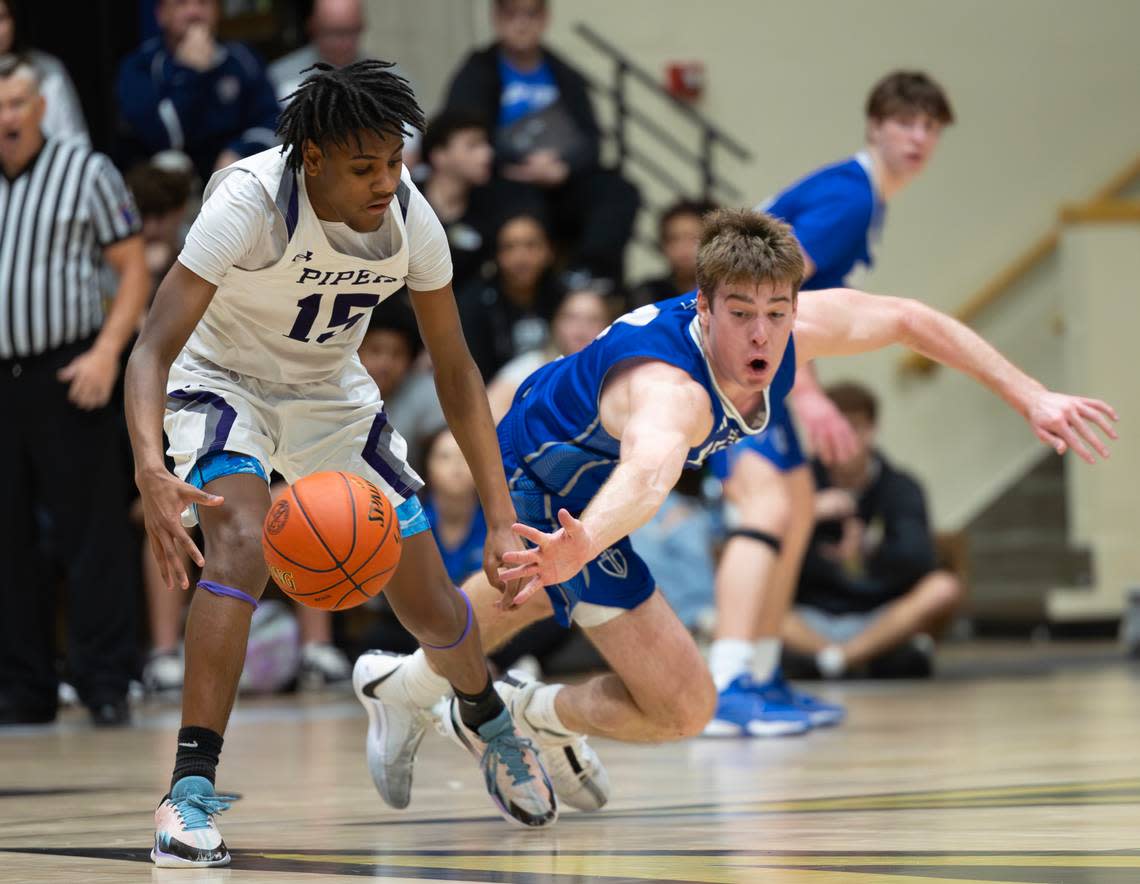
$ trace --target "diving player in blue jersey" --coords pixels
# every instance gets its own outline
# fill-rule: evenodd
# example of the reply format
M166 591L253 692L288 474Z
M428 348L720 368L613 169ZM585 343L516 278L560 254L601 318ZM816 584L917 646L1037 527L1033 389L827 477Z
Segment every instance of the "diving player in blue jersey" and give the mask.
M532 548L505 554L501 581L520 581L501 595L482 574L466 583L485 649L496 648L528 624L551 616L580 623L613 671L574 685L545 685L513 672L496 684L518 727L537 747L561 803L588 811L604 806L610 791L605 769L584 738L593 734L633 742L664 741L699 734L715 712L718 693L692 636L669 607L627 537L652 517L685 468L697 468L716 450L779 419L797 366L817 357L860 353L900 343L976 378L1024 417L1039 438L1060 453L1072 446L1085 460L1109 453L1093 427L1115 439L1113 409L1098 401L1050 392L958 322L916 301L838 289L796 298L803 274L802 254L788 226L762 213L723 210L707 216L698 255L696 293L640 308L622 317L584 350L542 367L524 382L498 429L505 470L520 523L513 528ZM454 736L455 700L431 709L449 687L420 650L407 658L371 652L357 660L353 682L375 686L363 701L383 727L367 747L373 778L386 801L390 782L410 784L415 751L434 716Z
M718 710L705 732L709 736L775 736L804 732L813 726L839 724L845 710L790 688L779 667L782 625L790 607L802 560L813 526L814 489L811 472L788 413L763 436L746 440L712 462L713 470L724 479L724 496L735 518L716 575L717 626L708 661L719 693ZM791 225L805 255L804 291L843 287L857 264L872 265L871 246L881 230L887 202L926 168L944 127L954 121L950 102L938 84L921 72L897 71L882 78L871 91L866 106L866 148L854 156L811 173L769 201L763 209ZM813 451L826 463L842 462L853 454L855 438L849 426L822 390L810 365L798 375L791 401Z

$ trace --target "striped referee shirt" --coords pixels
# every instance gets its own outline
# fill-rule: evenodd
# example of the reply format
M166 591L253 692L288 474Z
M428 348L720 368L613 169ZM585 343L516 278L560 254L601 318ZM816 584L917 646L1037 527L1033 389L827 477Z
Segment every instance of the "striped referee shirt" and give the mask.
M0 360L36 356L95 335L104 320L100 279L103 249L140 231L141 225L135 203L122 178L109 159L80 142L49 139L24 170L12 179L0 172Z

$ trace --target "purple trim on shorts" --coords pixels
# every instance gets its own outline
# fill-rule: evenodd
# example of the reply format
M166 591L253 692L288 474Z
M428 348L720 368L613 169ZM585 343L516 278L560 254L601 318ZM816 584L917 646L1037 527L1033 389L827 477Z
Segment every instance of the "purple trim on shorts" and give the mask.
M219 412L215 419L213 438L209 445L203 450L199 452L199 459L203 454L223 450L237 415L236 411L219 395L208 390L191 391L179 389L171 391L167 394L168 398L183 401L188 406L197 403L213 407ZM209 433L209 419L206 432Z
M434 650L449 650L454 648L463 642L471 631L473 623L473 609L469 598L460 587L455 587L456 591L462 596L465 602L467 610L467 618L465 627L458 639L451 643L443 646L435 646L422 641L419 642L423 647Z
M259 605L258 601L253 597L238 589L211 581L202 580L198 582L197 586L215 595L233 598L248 603L256 610Z
M372 467L397 494L406 499L414 496L419 487L411 484L412 476L402 474L408 468L390 455L389 441L392 434L385 411L380 411L375 415L362 455L363 460ZM397 471L397 466L403 467L402 471ZM390 459L385 458L386 453Z

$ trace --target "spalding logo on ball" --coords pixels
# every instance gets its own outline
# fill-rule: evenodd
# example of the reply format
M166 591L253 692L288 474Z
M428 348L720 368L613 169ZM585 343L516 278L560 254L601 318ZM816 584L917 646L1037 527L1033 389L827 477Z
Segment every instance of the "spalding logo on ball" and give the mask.
M271 507L263 524L262 547L272 579L287 595L308 606L328 610L341 610L354 607L379 594L395 572L402 549L399 527L392 504L378 488L360 476L336 471L328 471L311 474L292 484Z

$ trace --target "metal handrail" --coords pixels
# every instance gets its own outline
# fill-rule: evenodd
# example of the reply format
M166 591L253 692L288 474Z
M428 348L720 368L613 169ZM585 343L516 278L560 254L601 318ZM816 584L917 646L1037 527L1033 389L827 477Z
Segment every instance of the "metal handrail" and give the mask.
M700 175L701 196L711 200L717 190L734 200L741 198L741 192L730 182L714 171L714 149L721 147L739 160L750 161L753 155L746 147L661 86L652 75L635 64L624 52L585 23L578 23L574 30L596 49L608 56L614 64L613 86L605 86L586 76L587 85L595 92L608 98L614 103L615 125L605 133L613 139L620 169L633 162L661 183L677 192L683 192L676 179L643 153L630 147L626 123L635 125L652 135L656 142L686 164L697 167ZM666 101L687 121L699 130L701 147L695 152L684 145L653 119L629 104L626 84L632 79Z

